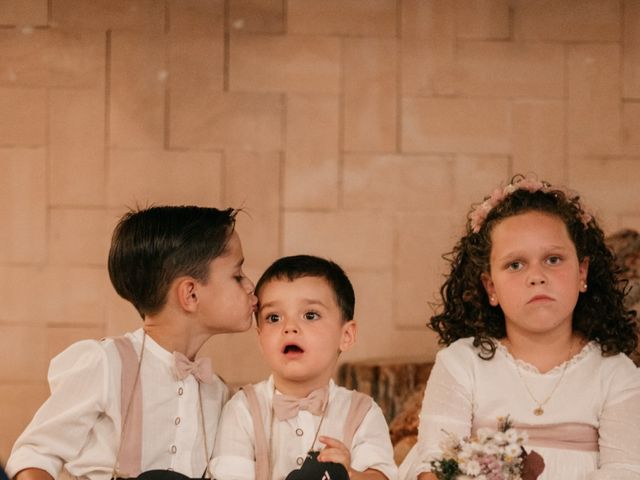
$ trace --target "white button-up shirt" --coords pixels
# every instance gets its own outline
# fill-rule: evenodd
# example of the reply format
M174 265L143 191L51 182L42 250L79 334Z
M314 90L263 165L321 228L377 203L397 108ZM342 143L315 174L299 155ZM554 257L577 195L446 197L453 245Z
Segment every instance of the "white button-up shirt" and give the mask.
M273 480L282 480L294 469L299 468L311 448L321 417L301 409L296 417L284 421L272 420L271 406L274 390L273 378L266 380L254 386L259 401L269 445ZM240 390L225 406L219 427L211 470L216 480L255 480L254 429L245 394ZM373 403L355 434L351 446L351 468L361 471L371 468L381 471L389 480L397 480L397 468L393 458L393 450L386 421L380 407ZM351 391L335 385L331 380L328 406L319 434L343 441L343 431L351 400ZM318 441L315 446L316 451L324 446Z
M121 436L121 360L113 340L107 339L102 341L86 340L74 344L51 361L48 377L52 394L38 411L31 422L15 443L6 467L8 475L12 477L21 470L30 467L41 468L57 479L63 466L74 476L102 480L107 480L111 477ZM171 469L191 477L200 477L207 466L199 404L198 383L192 375L180 382L173 373L173 355L147 336L141 369L142 401L142 448L141 471L156 469ZM214 375L213 384L201 384L208 448L212 450L220 412L229 392L222 381ZM143 330L126 334L139 354L142 344Z

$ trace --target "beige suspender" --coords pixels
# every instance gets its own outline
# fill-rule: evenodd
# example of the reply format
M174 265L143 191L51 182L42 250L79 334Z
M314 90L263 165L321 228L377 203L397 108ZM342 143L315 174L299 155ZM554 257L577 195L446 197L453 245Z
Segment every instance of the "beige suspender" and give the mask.
M247 399L254 429L254 446L256 460L255 465L255 480L270 480L271 474L270 458L269 457L270 452L258 399L252 384L241 387Z
M253 385L247 385L242 388L248 402L249 412L251 416L254 429L255 443L255 462L256 480L270 480L271 474L271 470L269 454L269 447L261 413L258 399ZM343 432L343 442L347 448L351 448L351 445L356 432L373 404L372 399L366 395L352 390L349 410Z
M350 406L343 432L343 443L350 449L356 432L372 405L372 399L366 395L356 391L352 391Z
M139 358L130 340L126 337L113 337L113 339L121 359L121 437L117 455L117 463L116 468L119 477L137 477L141 472L142 446L142 394L138 372L139 364Z
M126 337L115 337L113 339L121 359L122 368L121 381L121 440L118 452L118 463L117 468L119 476L126 477L137 477L141 472L142 426L142 396L138 372L139 358L130 340ZM269 453L269 447L258 400L254 387L250 384L241 388L246 396L253 424L255 438L256 480L270 480L271 472ZM343 432L343 443L350 449L356 432L372 405L372 399L366 395L352 390L349 410Z

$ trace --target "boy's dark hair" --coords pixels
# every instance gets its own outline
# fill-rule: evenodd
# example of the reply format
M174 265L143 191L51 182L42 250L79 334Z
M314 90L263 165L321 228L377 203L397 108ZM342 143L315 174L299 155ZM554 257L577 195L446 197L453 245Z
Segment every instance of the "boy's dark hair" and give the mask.
M473 230L471 222L467 222L466 233L451 251L443 257L452 264L450 273L440 290L442 300L441 311L430 318L429 327L438 333L440 343L448 345L460 338L474 337L474 346L480 347L480 356L488 360L494 356L496 348L495 339L503 338L506 334L504 315L501 308L491 306L481 280L481 274L490 271L491 233L493 228L505 218L534 211L552 215L562 220L576 249L578 261L589 258L588 279L588 291L580 293L573 315L573 330L581 333L588 339L599 343L603 355L608 356L622 352L628 355L638 347L638 327L635 320L636 312L625 308L623 303L627 282L620 277L621 272L614 262L614 255L605 243L604 234L596 220L584 212L577 195L567 194L563 190L551 188L532 192L525 189L518 189L508 195L489 211L478 231ZM515 176L512 184L523 177Z
M341 311L345 322L353 319L355 306L355 296L352 284L341 267L333 261L310 255L295 255L281 258L272 263L261 276L256 285L255 294L259 297L261 288L270 281L276 279L284 279L291 281L304 277L317 277L325 279L333 291L337 304Z
M143 318L159 312L165 305L170 284L179 276L190 276L202 283L208 282L209 265L212 260L222 254L233 231L237 210L231 209L220 210L213 208L190 206L156 206L146 209L129 211L120 220L113 232L108 261L108 268L111 281L117 293L133 304Z

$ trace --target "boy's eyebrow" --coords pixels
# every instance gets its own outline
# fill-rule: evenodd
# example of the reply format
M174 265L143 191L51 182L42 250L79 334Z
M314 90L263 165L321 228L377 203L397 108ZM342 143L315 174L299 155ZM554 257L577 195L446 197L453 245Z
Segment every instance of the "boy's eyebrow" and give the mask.
M258 305L258 311L262 311L265 308L272 307L274 304L274 302L262 303L259 302Z
M322 307L327 308L327 306L321 301L317 299L303 299L305 303L305 306L309 306L318 305Z
M316 305L318 305L324 308L328 308L327 307L322 301L315 299L302 299L303 302L305 307ZM260 311L264 308L272 307L278 303L278 299L273 301L264 303L259 303L259 311Z

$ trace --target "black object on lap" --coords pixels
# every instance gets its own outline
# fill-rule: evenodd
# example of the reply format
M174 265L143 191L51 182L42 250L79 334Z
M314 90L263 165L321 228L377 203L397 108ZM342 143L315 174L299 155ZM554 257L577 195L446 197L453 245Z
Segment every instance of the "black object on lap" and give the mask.
M293 470L287 475L286 480L349 480L348 472L342 464L331 462L319 462L317 459L319 451L312 451L308 453L306 458L300 469Z
M141 473L136 477L128 478L124 478L118 477L114 480L203 480L201 479L193 479L183 474L171 470L159 469L149 470Z

